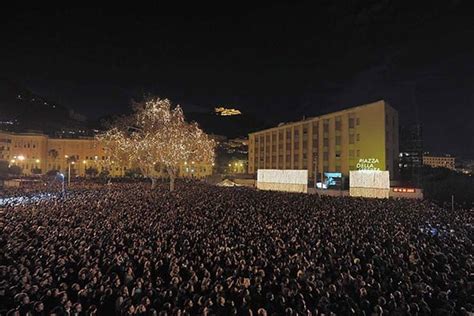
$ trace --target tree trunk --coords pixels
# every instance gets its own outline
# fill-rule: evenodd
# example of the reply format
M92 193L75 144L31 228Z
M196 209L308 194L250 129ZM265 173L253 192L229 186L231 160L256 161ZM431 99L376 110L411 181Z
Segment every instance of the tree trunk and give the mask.
M175 177L173 173L171 176L170 174L170 191L174 191L175 183Z
M157 180L156 178L152 177L151 179L152 185L151 183L151 188L152 190L156 188Z

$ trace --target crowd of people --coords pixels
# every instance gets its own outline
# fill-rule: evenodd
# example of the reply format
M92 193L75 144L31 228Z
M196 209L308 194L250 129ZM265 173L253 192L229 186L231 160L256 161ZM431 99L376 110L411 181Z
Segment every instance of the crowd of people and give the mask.
M261 191L245 188L224 188L201 184L179 184L174 192L170 192L165 184L151 191L148 184L117 184L89 188L85 185L53 198L6 206L1 210L0 234L0 314L19 315L470 315L474 312L474 287L473 211L468 209L445 209L425 201L336 197L319 197L314 195Z

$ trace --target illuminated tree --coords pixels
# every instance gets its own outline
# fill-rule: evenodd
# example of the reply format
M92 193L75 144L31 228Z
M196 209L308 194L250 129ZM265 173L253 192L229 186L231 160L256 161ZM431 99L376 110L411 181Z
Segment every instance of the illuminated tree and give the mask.
M174 191L174 183L178 173L180 165L186 161L195 160L204 163L213 163L214 157L215 141L202 131L196 123L189 123L185 121L183 111L179 105L173 106L169 100L156 97L149 97L143 102L133 104L133 114L117 119L110 129L97 137L104 146L109 157L120 164L138 167L144 176L150 178L152 182L152 188L156 186L157 174L155 166L159 163L167 172L170 179L170 190Z

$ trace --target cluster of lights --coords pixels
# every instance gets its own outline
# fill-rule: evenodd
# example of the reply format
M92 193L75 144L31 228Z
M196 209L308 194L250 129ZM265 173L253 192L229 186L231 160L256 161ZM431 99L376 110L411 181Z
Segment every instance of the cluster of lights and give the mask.
M216 107L214 110L217 115L223 116L227 116L240 115L242 114L240 110L232 108Z
M191 161L192 166L198 158L201 163L213 163L214 156L215 141L210 138L200 129L196 123L186 123L183 112L180 106L173 107L168 99L150 98L143 102L134 106L135 111L132 115L122 118L115 122L115 126L107 131L97 136L98 140L103 144L112 164L114 160L123 165L133 165L139 167L145 176L152 178L155 173L155 165L159 164L165 167L170 177L175 178L182 162L186 165Z
M415 189L413 188L393 188L394 193L395 192L408 193L415 193Z
M239 167L237 166L242 167L243 167L243 163L234 163L234 167ZM232 167L232 164L230 163L227 165L230 167Z
M21 155L17 156L14 156L12 160L11 161L12 163L16 162L16 160L20 161L24 161L26 159L25 156ZM40 163L40 159L36 159L35 161L36 163Z

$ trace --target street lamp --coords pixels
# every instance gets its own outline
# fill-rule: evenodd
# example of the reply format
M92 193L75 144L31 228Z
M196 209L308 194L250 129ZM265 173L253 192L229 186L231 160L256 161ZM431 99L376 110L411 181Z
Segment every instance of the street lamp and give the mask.
M316 190L317 188L317 171L318 159L317 155L314 155L314 186Z
M61 176L62 182L62 191L64 194L65 190L65 186L64 175L63 173L59 173L60 178Z
M72 162L68 162L68 188L70 185L71 169L71 164L74 165L75 163L73 160Z

